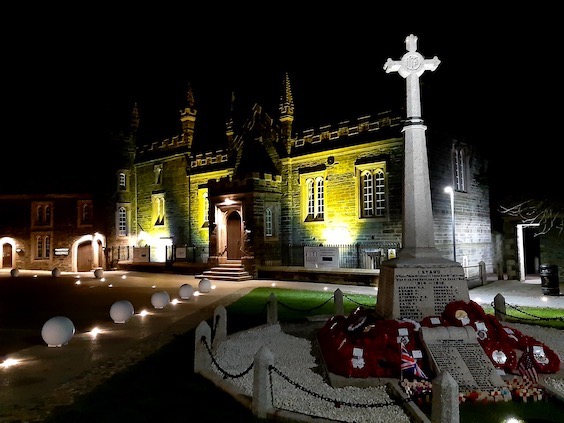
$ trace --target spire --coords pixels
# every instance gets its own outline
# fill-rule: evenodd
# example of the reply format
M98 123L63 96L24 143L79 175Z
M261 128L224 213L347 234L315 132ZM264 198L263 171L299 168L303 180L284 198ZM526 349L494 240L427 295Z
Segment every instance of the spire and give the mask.
M132 132L136 132L139 128L140 120L139 115L139 111L137 102L135 102L133 106L132 112L131 115L131 128Z
M180 118L182 126L182 133L183 139L187 144L190 150L192 145L193 140L195 123L197 111L195 107L195 101L191 85L188 82L188 87L186 101L186 107L180 111Z
M232 92L231 99L230 110L228 118L226 124L226 134L228 142L228 144L230 147L233 139L234 133L233 124L234 126L233 118L234 104L235 100L235 96L234 92Z
M290 153L291 144L290 140L292 135L292 126L294 118L294 106L289 77L288 73L286 71L283 86L283 92L281 96L279 109L280 113L281 135L285 144L287 152Z

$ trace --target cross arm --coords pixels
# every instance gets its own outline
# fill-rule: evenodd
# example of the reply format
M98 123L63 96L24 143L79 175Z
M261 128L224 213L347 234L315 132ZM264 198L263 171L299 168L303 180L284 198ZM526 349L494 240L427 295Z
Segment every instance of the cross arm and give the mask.
M394 61L390 58L388 58L384 65L383 69L387 72L385 73L395 72L399 71L399 70L401 66L401 62L399 61Z

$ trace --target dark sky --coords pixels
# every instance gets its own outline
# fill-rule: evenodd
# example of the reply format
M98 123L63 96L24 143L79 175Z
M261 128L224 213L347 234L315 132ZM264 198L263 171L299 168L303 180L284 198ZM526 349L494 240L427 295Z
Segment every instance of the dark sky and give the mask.
M556 175L559 105L554 106L560 72L557 59L560 47L552 17L555 11L510 10L494 15L486 8L465 9L459 6L432 10L412 10L408 19L405 7L394 10L364 5L305 14L285 3L284 10L274 4L272 11L261 10L205 11L146 11L133 14L102 9L74 14L72 19L62 19L52 9L16 16L21 22L9 36L4 53L4 118L3 157L11 157L4 169L15 169L20 178L57 178L87 167L103 166L106 146L103 135L109 127L124 125L134 101L138 101L144 132L148 139L158 140L176 134L189 82L196 97L200 142L206 147L221 143L231 92L235 92L235 107L243 110L258 102L275 115L285 71L290 75L295 104L297 128L314 127L405 105L405 80L396 73L386 74L382 67L388 57L398 61L405 52L405 37L411 33L418 36L418 50L428 59L436 55L442 61L436 72L426 72L422 78L422 113L427 125L447 128L455 137L466 138L488 149L496 175L497 190L544 189Z

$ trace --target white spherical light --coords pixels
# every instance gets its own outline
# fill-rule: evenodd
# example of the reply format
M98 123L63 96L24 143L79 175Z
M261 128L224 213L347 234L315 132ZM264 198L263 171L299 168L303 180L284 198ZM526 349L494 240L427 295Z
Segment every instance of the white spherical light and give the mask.
M59 277L61 273L61 272L59 268L54 268L52 271L52 276L55 277Z
M10 273L12 277L18 277L19 275L19 269L13 268Z
M45 322L42 328L41 333L42 338L49 347L60 347L63 345L67 344L74 335L75 329L74 325L70 319L64 316L57 316L51 318Z
M151 297L151 304L152 304L154 308L161 309L167 305L170 301L170 297L167 291L159 291L154 293Z
M193 287L189 284L183 284L179 289L179 296L183 299L188 299L192 297L194 291Z
M209 279L205 278L204 278L200 280L199 285L199 291L203 293L206 293L210 291L211 289L211 283Z
M103 270L99 268L94 270L94 275L97 279L101 279L103 276Z
M114 302L110 308L110 316L115 323L124 323L132 317L134 313L134 308L130 301L124 300L120 300L115 302Z

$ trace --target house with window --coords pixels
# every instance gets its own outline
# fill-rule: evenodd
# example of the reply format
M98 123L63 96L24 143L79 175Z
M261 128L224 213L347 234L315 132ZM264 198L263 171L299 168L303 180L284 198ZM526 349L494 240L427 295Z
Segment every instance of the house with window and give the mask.
M381 261L394 256L402 241L403 160L402 115L390 111L299 131L294 128L294 103L289 77L285 75L279 109L272 114L256 103L238 123L232 115L227 118L224 141L194 144L194 136L198 131L196 102L192 90L188 89L186 105L180 112L179 133L171 138L130 149L130 166L119 175L118 184L120 188L128 178L135 180L135 194L116 211L117 237L133 242L134 247L150 248L150 261L166 262L174 259L175 247L189 248L194 260L206 263L211 267L235 261L255 276L264 268L275 266L304 266L304 247L339 247L339 267L378 268ZM469 269L485 262L488 271L493 271L495 258L491 232L488 187L484 182L485 163L474 147L429 130L428 141L431 190L437 248L447 258L452 258L455 244L457 260ZM456 243L453 242L451 198L443 191L446 186L453 187ZM208 151L201 145L223 145Z
M95 201L90 194L68 194L22 194L0 195L0 249L2 253L2 268L10 269L15 268L34 270L52 270L56 268L62 271L89 271L96 268L105 268L106 225L104 225L102 213L95 213Z

